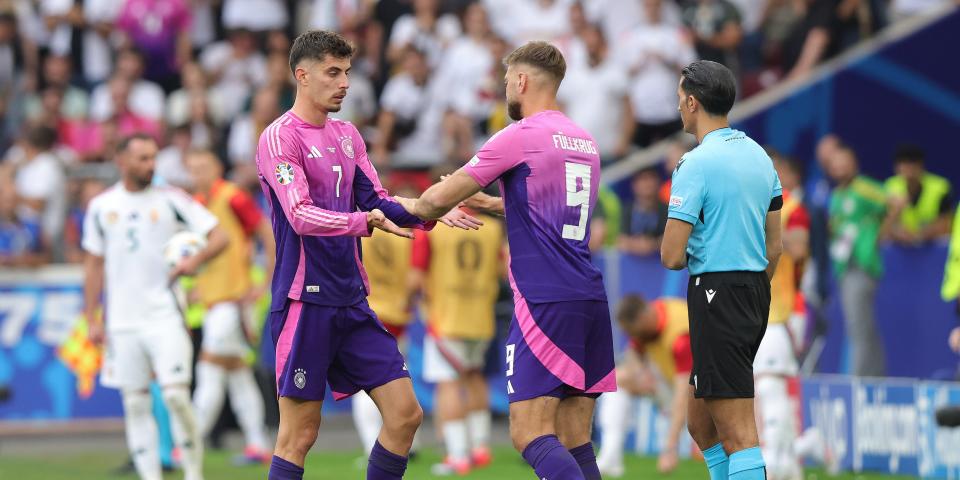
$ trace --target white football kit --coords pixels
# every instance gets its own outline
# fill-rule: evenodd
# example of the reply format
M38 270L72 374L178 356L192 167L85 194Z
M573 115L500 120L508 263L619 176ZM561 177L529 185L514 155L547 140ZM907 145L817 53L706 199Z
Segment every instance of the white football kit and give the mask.
M170 237L181 230L189 230L205 236L216 226L217 220L211 213L181 190L168 187L151 187L139 192L129 192L120 182L91 200L84 220L82 246L85 251L104 258L106 347L101 381L104 386L126 390L140 390L148 387L154 374L161 385L183 384L191 381L192 344L184 324L178 287L169 285L169 268L163 258L163 247Z

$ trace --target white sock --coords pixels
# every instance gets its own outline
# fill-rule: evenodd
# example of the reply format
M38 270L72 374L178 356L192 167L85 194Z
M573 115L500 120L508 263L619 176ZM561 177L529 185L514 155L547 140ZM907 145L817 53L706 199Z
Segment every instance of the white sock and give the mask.
M201 438L205 438L214 426L219 416L223 406L226 383L226 372L221 366L203 361L199 361L196 368L196 387L193 400L198 428Z
M785 377L766 375L755 379L756 407L759 414L759 430L761 442L761 451L766 464L767 474L771 480L790 480L795 478L799 461L796 456L795 447L797 440L796 423L793 414L793 405L788 394L788 383Z
M462 419L443 422L442 430L447 453L450 459L457 462L469 461L468 446L468 435L466 422Z
M191 405L187 388L182 386L163 387L163 396L171 418L171 429L173 434L175 446L180 449L185 480L202 480L202 465L203 449L202 440L193 409Z
M266 452L268 448L268 443L264 421L264 403L259 389L256 383L252 369L248 367L244 367L228 372L227 382L232 408L245 436L247 445L256 449L260 452Z
M628 419L629 409L632 402L632 396L622 391L617 391L604 394L599 404L598 421L601 431L600 450L598 456L598 463L610 465L621 465L623 461L623 452L627 429L629 424Z
M466 420L470 436L472 448L488 448L490 439L491 421L491 415L489 410L477 410L468 413Z
M152 413L152 400L149 392L122 392L124 410L125 430L128 447L137 472L141 480L158 480L162 478L159 448L158 427Z
M811 427L804 431L800 437L796 441L794 450L797 456L803 459L809 459L821 464L824 463L826 446L822 435L817 427Z
M366 392L360 391L355 394L352 398L352 411L353 419L362 443L365 454L369 455L376 441L382 426L382 417L376 405Z

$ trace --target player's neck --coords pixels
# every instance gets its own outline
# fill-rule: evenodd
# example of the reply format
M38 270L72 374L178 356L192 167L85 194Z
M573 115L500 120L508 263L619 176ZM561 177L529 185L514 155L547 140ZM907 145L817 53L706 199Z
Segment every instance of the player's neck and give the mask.
M716 117L707 115L703 115L697 122L696 134L698 143L702 143L705 136L714 131L725 128L729 128L729 122L726 117Z
M139 193L144 191L150 186L144 186L133 180L128 179L124 179L122 182L124 188L127 192L134 193Z
M306 95L302 95L298 94L294 104L291 110L294 114L306 123L317 126L324 126L327 120L329 114L326 110L314 107L306 99Z
M554 97L531 101L522 107L523 118L528 118L545 111L559 111L560 109L559 105L555 97Z

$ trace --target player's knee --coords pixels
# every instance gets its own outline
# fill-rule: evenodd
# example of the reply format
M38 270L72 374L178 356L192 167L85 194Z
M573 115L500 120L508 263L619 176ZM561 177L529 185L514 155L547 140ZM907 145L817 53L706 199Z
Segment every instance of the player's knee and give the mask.
M166 405L170 410L179 414L183 414L192 413L191 409L192 407L188 389L184 387L176 386L178 387L167 387L163 388L163 398Z
M510 434L512 443L515 449L522 454L528 445L535 439L544 434L529 428L518 422L510 421Z
M124 392L122 396L122 401L125 413L128 417L143 417L152 415L152 398L148 392L145 391L141 392Z
M420 426L423 420L423 411L418 402L413 402L400 408L395 408L384 416L384 428L412 436Z

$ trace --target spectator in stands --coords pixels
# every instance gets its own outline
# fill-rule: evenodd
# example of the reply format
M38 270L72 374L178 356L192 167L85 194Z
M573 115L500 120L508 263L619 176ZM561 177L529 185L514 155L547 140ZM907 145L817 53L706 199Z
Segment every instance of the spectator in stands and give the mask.
M887 194L903 203L903 208L891 231L891 240L904 245L916 245L949 235L955 202L951 184L947 179L927 171L924 164L925 156L923 149L912 145L902 145L896 153L894 160L895 175L886 181L885 188Z
M374 3L362 0L311 0L308 24L309 29L329 30L341 32L346 35L358 28L367 21L372 13Z
M258 183L256 166L254 162L258 139L265 128L279 116L277 90L272 88L262 88L254 96L250 112L237 118L232 122L226 148L228 153L228 159L231 166L231 180L247 188L256 188Z
M424 53L430 67L437 67L442 59L445 50L461 33L460 24L456 17L450 14L439 15L439 0L413 0L413 13L401 16L395 22L389 35L389 45L387 53L387 60L399 64L407 56L406 52L411 48Z
M714 61L729 66L735 71L739 71L737 50L743 38L743 30L741 26L741 14L733 4L726 0L698 0L686 7L683 12L684 22L693 34L698 55L701 59Z
M289 3L282 0L223 0L222 21L224 28L231 30L247 30L255 32L282 30L288 26L289 18L286 4Z
M39 265L48 260L44 252L39 223L29 215L25 215L18 209L17 192L14 186L10 180L0 178L0 267L26 267Z
M861 28L858 11L861 7L862 0L807 0L797 4L805 7L796 11L795 15L802 15L803 19L794 25L784 42L783 49L783 68L788 78L798 78L810 73L819 63L834 56L843 49L860 40Z
M182 67L182 83L181 88L171 93L167 98L165 118L167 125L176 126L189 122L191 107L191 98L198 96L205 97L208 105L208 109L212 117L218 125L223 124L226 120L223 111L222 101L224 97L219 90L210 88L206 74L197 62L189 62Z
M378 120L379 136L374 146L372 159L377 164L408 168L429 168L443 161L443 148L438 148L442 143L442 107L437 101L437 95L433 87L426 54L412 47L405 50L402 62L403 70L388 81L381 97L381 111Z
M76 66L82 69L82 73L87 85L95 85L107 80L113 69L113 53L111 37L115 30L115 23L126 3L121 0L85 0L77 3L82 5L82 9L85 27L82 39L83 61L81 65Z
M836 185L832 194L829 207L831 241L830 250L835 272L838 279L847 337L850 341L852 363L851 374L859 376L882 376L886 373L884 347L877 328L874 310L877 283L883 269L878 241L887 234L898 210L888 203L888 198L880 183L859 173L857 155L848 147L841 147L830 157L827 173Z
M89 179L80 182L76 200L67 215L64 231L64 258L67 263L79 263L85 258L85 253L81 247L83 221L90 201L107 188L104 182L98 179Z
M40 224L45 250L49 251L52 246L57 245L61 234L67 207L66 203L65 176L60 161L52 152L57 140L57 131L45 126L31 127L26 133L22 142L23 158L14 164L15 174L14 179L16 191L22 203L24 215L29 220Z
M117 134L121 136L129 135L138 132L146 132L159 141L162 137L163 126L159 119L142 115L133 109L134 103L130 100L133 95L132 84L124 76L116 75L106 84L110 104L115 106L111 111L111 115L108 120L102 123L110 123L115 126Z
M808 302L814 307L815 311L822 313L830 292L830 282L831 260L829 250L830 237L829 226L829 211L832 188L828 168L833 156L845 146L836 134L828 134L820 138L815 149L815 163L808 171L807 179L804 190L804 204L811 218L810 233L810 247L811 261L808 265L813 283L803 290Z
M695 52L682 28L664 22L662 0L643 0L645 13L649 23L635 28L625 40L618 56L619 62L627 68L631 76L630 97L636 128L633 143L640 147L645 147L680 130L682 125L677 108L676 92L678 71L695 59Z
M59 113L58 117L70 120L86 119L89 108L89 96L86 91L71 84L73 73L71 61L68 57L49 55L43 62L41 90L27 96L24 100L24 111L27 121L35 121L46 115ZM47 89L52 89L60 92L61 100L58 112L51 112L45 108L43 98Z
M515 0L500 7L503 16L509 19L507 39L518 45L534 40L544 40L553 42L571 32L570 15L570 0Z
M109 119L117 113L125 108L138 116L158 122L162 121L165 104L165 93L159 85L143 78L145 66L142 53L134 49L122 49L117 56L115 71L111 78L125 80L129 85L129 93L126 104L116 105L113 101L113 96L110 91L109 82L97 86L92 92L90 109L90 117L96 121L104 121Z
M452 148L454 155L465 162L475 154L477 138L486 138L491 132L486 131L486 122L493 108L493 96L489 90L492 72L496 70L495 65L501 60L494 57L490 43L493 34L488 18L487 12L480 3L473 3L466 8L462 17L465 35L455 40L444 55L436 74L441 103L448 115L444 124L450 129L457 145ZM497 86L503 81L501 77L494 81Z
M608 46L599 27L589 26L583 32L582 39L587 51L587 63L570 65L558 94L558 99L569 117L594 137L603 163L610 163L623 157L630 147L634 131L633 114L629 99L629 81L627 73L615 59L610 56Z
M182 124L169 130L167 146L159 151L156 157L154 181L157 184L169 184L184 189L189 189L192 183L192 179L186 168L184 161L185 156L192 146L192 130L190 124Z
M277 90L279 98L279 110L283 112L292 108L296 93L289 65L289 56L285 53L273 52L267 59L268 76L267 87ZM362 71L355 68L351 70L349 94L341 105L341 114L346 111L351 112L356 108L362 109L366 114L365 121L361 123L355 123L358 129L362 131L363 126L373 118L376 112L376 100L372 86ZM358 103L363 103L364 107L357 107ZM351 114L350 118L357 118Z
M648 167L635 174L631 181L631 187L634 198L633 202L623 209L623 220L621 224L621 233L618 243L620 249L626 253L637 255L649 255L659 252L660 245L667 219L668 205L659 200L659 191L661 183L660 171L655 167Z
M143 53L146 63L143 77L160 85L168 94L180 86L180 68L189 61L192 55L190 32L191 12L185 0L127 0L116 22L117 29L124 33L129 44Z
M231 119L241 112L255 89L267 83L267 72L266 57L256 49L256 39L250 30L233 30L228 35L228 40L212 44L203 51L200 57L200 63L214 89L219 93L222 104L224 118Z

